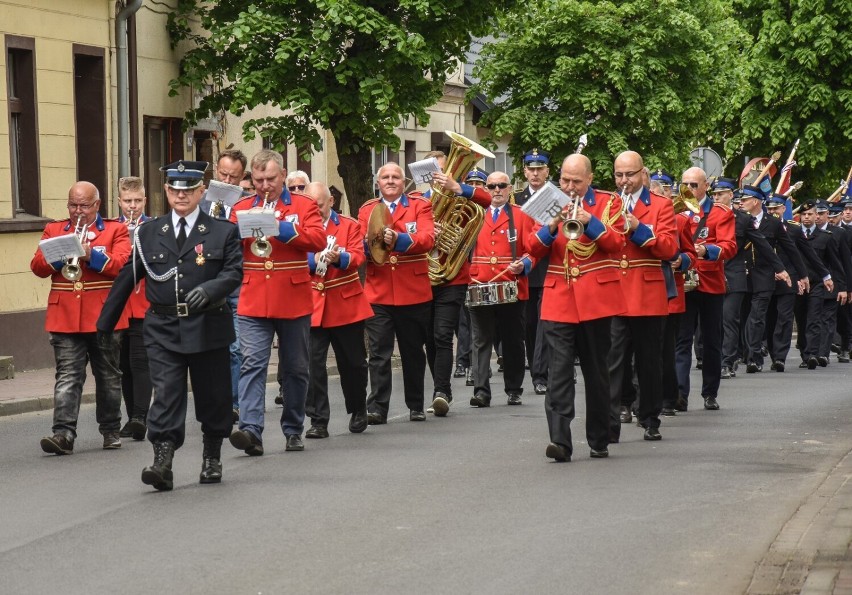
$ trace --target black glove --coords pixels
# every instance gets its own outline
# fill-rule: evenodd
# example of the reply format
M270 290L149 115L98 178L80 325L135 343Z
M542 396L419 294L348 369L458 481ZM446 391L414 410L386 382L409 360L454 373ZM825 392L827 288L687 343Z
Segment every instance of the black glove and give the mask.
M185 302L191 310L199 310L204 308L210 303L210 299L206 291L200 287L196 287L186 294Z
M102 331L98 330L96 336L96 341L99 348L103 350L113 349L115 344L114 333L111 331Z

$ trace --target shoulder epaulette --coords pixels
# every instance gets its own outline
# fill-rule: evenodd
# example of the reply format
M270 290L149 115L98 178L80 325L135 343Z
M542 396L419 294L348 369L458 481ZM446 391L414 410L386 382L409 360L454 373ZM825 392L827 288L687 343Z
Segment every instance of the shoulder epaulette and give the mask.
M801 226L801 223L795 220L791 220L785 220L784 222L788 224L791 224L797 226Z
M359 223L357 219L348 215L343 214L338 212L338 216L341 218L346 219L357 224Z
M731 212L733 212L733 211L731 207L722 203L715 203L714 202L713 207L718 207L724 210Z
M366 201L362 204L361 208L370 204L378 202L381 199L377 198L373 198Z
M410 199L419 200L423 201L430 202L431 202L431 199L426 197L419 193L413 193L405 195Z

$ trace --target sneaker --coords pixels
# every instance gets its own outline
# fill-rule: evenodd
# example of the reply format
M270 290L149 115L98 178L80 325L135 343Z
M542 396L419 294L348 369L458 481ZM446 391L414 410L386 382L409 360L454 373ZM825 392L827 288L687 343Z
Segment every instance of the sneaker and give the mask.
M117 449L121 447L121 441L118 432L106 432L103 436L103 449L108 450L113 449Z
M443 417L447 415L452 399L443 393L438 392L435 396L430 409L433 414L439 417Z
M304 451L304 444L300 435L294 434L286 436L286 442L285 451Z
M453 376L455 378L465 378L467 374L467 368L461 364L457 364Z
M73 453L74 440L66 438L64 435L60 434L53 434L55 435L42 438L40 442L40 446L45 453L60 455L68 455Z

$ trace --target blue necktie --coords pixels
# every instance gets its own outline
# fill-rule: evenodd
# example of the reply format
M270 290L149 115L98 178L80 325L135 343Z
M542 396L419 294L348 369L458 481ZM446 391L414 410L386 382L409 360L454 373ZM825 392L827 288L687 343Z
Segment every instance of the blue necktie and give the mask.
M393 202L389 204L389 207L388 207L391 213L392 214L393 214L395 210L396 204L397 203Z
M499 208L495 208L497 209L493 209L493 213L492 220L493 223L496 223L499 216Z

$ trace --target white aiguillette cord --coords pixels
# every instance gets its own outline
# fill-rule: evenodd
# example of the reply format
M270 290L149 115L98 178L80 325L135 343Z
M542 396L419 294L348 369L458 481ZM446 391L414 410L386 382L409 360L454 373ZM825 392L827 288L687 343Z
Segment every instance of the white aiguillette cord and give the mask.
M138 233L134 235L133 249L133 253L132 257L134 261L133 271L134 279L134 284L138 293L138 281L136 275L135 260L137 253L149 277L153 280L159 282L165 282L169 280L173 277L175 278L175 297L176 303L179 303L178 278L177 274L178 270L176 265L161 275L154 273L150 268L145 258L140 242L140 237Z

